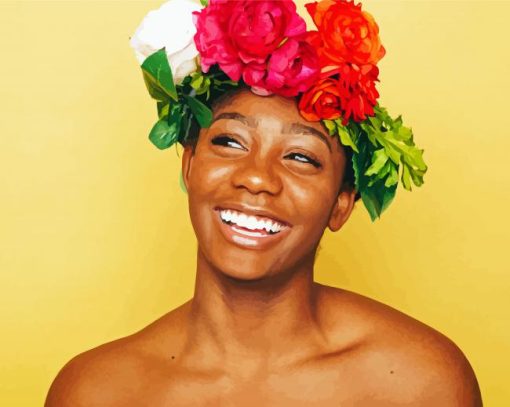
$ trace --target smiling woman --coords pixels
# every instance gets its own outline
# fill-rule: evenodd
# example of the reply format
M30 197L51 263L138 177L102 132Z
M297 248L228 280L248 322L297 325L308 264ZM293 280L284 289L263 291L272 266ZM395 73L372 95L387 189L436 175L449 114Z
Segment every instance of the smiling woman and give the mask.
M480 392L472 368L458 347L441 333L388 306L355 293L314 282L314 261L324 230L339 231L351 214L358 196L352 164L353 150L367 154L349 139L329 130L332 123L338 132L346 131L341 122L312 121L305 118L298 99L288 95L289 87L281 92L268 82L247 86L251 76L247 73L245 83L209 101L211 112L198 100L189 101L202 90L204 79L183 97L186 107L165 99L158 104L161 117L153 133L153 142L162 143L170 136L177 117L189 126L183 138L182 174L188 197L190 219L198 242L195 289L193 298L133 335L103 345L78 355L65 365L52 384L45 406L200 406L223 405L278 406L385 406L402 405L425 406L481 406ZM153 96L180 91L153 76L146 77ZM291 26L301 26L288 2L262 2L256 2L256 6L289 7L276 14L291 13ZM246 12L255 2L231 2L232 14ZM384 166L381 149L372 165ZM397 126L401 141L410 135ZM211 7L226 7L227 2L211 2ZM370 59L380 54L379 48L370 52ZM278 41L274 47L291 43ZM377 131L383 134L383 122ZM415 154L409 145L409 155Z
M195 294L192 299L139 332L78 355L63 368L54 382L47 399L46 406L231 405L276 406L345 405L382 406L396 405L439 406L481 406L480 395L473 371L460 350L442 334L387 306L352 292L315 283L313 277L315 252L326 228L336 231L347 221L354 205L356 191L351 188L339 188L345 176L346 155L337 138L328 136L319 123L307 123L299 114L295 101L275 95L263 97L241 88L215 107L213 123L185 146L182 162L183 178L188 191L190 217L198 242Z
M347 219L354 203L355 191L351 188L339 193L346 165L346 155L337 138L330 137L319 123L308 123L299 114L295 101L278 96L260 97L244 89L229 96L229 102L220 104L211 127L202 130L194 147L186 146L183 157L183 176L189 195L190 216L201 248L199 255L230 276L243 279L259 279L290 270L298 263L313 262L315 251L326 226L337 231ZM280 230L272 235L264 231L264 221L271 222Z

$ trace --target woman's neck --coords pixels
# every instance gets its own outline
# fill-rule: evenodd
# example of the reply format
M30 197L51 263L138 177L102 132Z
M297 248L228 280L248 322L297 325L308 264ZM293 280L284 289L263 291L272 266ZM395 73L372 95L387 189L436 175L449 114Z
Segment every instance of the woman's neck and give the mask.
M189 315L189 335L188 354L198 352L204 355L213 355L222 360L222 366L229 365L237 366L241 363L253 363L253 370L260 370L264 364L285 363L311 353L323 339L317 320L317 286L313 281L313 257L298 265L290 272L282 272L277 275L254 281L239 281L229 277L217 270L202 257L199 250L194 298L191 303L191 311Z

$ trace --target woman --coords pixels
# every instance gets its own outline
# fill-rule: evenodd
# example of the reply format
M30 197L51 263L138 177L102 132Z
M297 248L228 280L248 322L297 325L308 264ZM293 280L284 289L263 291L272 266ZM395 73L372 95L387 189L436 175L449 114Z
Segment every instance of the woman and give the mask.
M481 406L480 392L471 366L457 346L439 332L381 303L346 290L321 285L313 281L314 260L325 229L338 231L349 218L358 196L350 163L352 152L319 121L310 121L303 118L298 99L274 94L262 96L244 83L215 99L211 106L213 119L209 125L191 133L183 142L182 173L189 200L189 213L198 243L195 292L192 299L135 334L103 345L79 355L66 364L53 382L45 406L339 406Z
M186 145L182 159L183 176L189 196L189 211L198 242L195 294L192 299L134 335L106 344L77 356L66 365L52 385L46 406L159 406L176 405L330 406L344 405L371 406L410 405L417 406L481 406L480 395L474 374L467 360L453 343L435 330L385 305L349 291L317 284L313 280L313 264L318 245L326 227L336 232L347 221L354 205L356 192L345 182L346 154L344 148L319 125L305 121L299 114L295 101L278 96L260 97L242 88L222 101L214 110L215 121L210 128L201 130L196 145ZM273 224L273 231L248 229L238 217L244 215Z

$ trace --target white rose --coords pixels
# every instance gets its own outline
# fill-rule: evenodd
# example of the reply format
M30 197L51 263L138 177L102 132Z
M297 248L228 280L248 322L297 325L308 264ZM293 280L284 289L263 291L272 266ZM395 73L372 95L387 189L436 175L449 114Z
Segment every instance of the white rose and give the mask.
M130 43L140 64L149 56L165 46L175 85L181 83L184 78L191 73L197 71L197 59L198 53L193 38L197 30L192 19L192 12L201 10L201 5L191 0L170 0L162 5L159 9L150 11L143 20L131 38Z

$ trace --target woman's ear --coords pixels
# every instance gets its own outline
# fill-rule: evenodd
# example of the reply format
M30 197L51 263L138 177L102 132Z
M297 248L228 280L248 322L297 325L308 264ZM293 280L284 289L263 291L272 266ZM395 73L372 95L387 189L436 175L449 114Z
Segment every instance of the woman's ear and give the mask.
M338 231L347 220L352 212L355 203L356 189L346 190L340 192L334 204L330 217L328 224L328 227L334 232Z
M182 177L186 190L189 191L189 179L191 171L193 154L193 147L188 145L184 147L182 158L182 168L181 166L182 173Z

